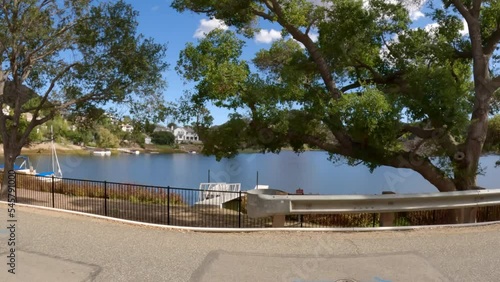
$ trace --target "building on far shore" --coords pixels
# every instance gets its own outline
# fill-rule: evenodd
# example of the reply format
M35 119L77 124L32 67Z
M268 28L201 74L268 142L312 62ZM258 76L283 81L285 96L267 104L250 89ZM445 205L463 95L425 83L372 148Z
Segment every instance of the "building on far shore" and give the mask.
M128 124L122 124L121 126L121 130L124 132L132 132L134 128L132 125Z
M175 137L175 142L178 143L182 143L191 142L196 143L200 142L199 136L198 135L194 130L193 128L189 127L180 127L175 129L174 129L173 133Z

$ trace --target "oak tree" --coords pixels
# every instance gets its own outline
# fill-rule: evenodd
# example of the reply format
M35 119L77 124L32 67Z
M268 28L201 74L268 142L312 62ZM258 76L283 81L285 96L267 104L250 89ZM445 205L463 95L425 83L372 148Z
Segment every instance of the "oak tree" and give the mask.
M498 43L500 39L500 0L443 0L443 5L429 4L429 15L435 23L425 27L415 27L406 6L413 1L357 0L330 0L320 1L298 0L175 0L172 5L180 12L188 10L222 20L241 36L229 31L214 30L196 44L188 44L179 57L178 70L187 79L197 83L191 102L197 106L208 102L237 111L226 124L213 129L205 128L201 133L205 143L205 152L220 157L231 157L243 146L259 146L263 151L278 152L284 146L291 146L298 152L307 146L330 152L332 159L345 158L352 164L362 163L373 169L382 165L415 170L441 192L474 189L476 185L480 158L488 129L488 115L496 109L494 96L500 87L500 77L498 73ZM270 49L259 51L251 63L241 59L243 36L251 37L263 20L282 27L283 40L275 41ZM317 42L312 32L319 34Z
M12 170L15 159L29 140L30 133L37 127L61 113L78 112L84 120L87 110L109 104L124 104L130 107L132 113L154 113L162 108L163 102L160 90L166 85L161 74L168 67L164 59L166 47L137 33L137 12L129 5L122 1L58 0L8 0L0 2L0 52L2 61L0 75L0 123L4 152L5 171ZM1 196L6 198L7 192L6 185L7 175L5 173ZM28 113L32 115L31 120L24 123L22 116Z

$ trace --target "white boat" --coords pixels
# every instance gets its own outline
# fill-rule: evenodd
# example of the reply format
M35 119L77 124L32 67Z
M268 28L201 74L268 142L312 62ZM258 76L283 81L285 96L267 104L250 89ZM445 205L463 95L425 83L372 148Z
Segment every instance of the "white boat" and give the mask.
M101 156L109 156L111 155L111 151L109 150L103 149L105 150L95 150L91 153L94 155Z
M139 155L140 153L140 151L138 150L134 150L119 148L118 151L124 153Z
M60 181L63 177L61 168L58 159L53 136L53 130L51 126L51 163L52 171L43 172L34 174L41 180L44 181Z
M16 157L14 164L14 170L16 173L29 174L35 174L36 172L33 168L30 161L28 156L24 156L23 155ZM4 170L4 165L0 165L0 171L3 172Z

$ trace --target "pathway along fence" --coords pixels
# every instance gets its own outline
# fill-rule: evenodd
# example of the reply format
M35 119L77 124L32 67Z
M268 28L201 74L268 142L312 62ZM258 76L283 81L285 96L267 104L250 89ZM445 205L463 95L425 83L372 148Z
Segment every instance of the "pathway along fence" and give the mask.
M134 184L85 180L79 179L39 177L25 174L16 174L16 200L20 203L83 212L117 218L157 224L197 227L226 228L256 228L272 227L273 217L259 218L250 218L247 214L247 193L242 191L237 192L217 191L222 194L226 193L231 194L226 198L236 198L220 206L208 206L195 204L199 199L200 190L187 188L150 186ZM290 215L286 216L284 227L380 227L380 213L365 213L343 214L324 214ZM436 210L402 212L396 213L393 224L397 226L404 226L445 224L447 219L447 210ZM500 206L478 207L477 222L495 221L500 220Z

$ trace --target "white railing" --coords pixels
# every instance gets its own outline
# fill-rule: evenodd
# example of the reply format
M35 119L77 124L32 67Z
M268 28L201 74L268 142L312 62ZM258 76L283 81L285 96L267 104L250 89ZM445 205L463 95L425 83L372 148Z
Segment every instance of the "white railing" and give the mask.
M417 194L397 194L375 195L325 195L321 196L315 195L277 195L280 191L270 189L266 190L253 190L247 191L248 197L247 211L249 216L255 218L279 215L300 214L328 214L351 213L380 213L425 210L452 209L485 206L500 205L500 189L482 190Z
M201 183L200 188L201 192L199 194L199 202L215 198L221 198L223 202L224 202L235 197L234 194L228 192L239 192L241 189L241 183Z

